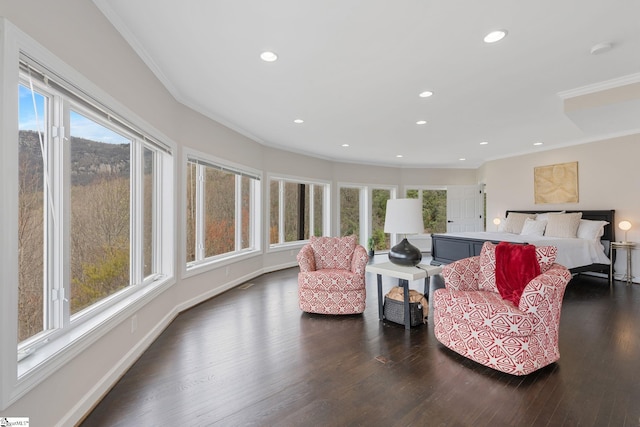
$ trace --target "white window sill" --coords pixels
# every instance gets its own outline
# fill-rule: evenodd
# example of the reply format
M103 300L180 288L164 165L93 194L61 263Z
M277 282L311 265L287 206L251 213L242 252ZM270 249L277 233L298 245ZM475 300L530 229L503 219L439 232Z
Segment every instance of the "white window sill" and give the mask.
M14 401L19 398L102 337L116 326L124 321L140 310L143 306L172 285L176 281L172 276L143 287L87 319L69 328L68 332L60 334L38 346L28 355L17 363L18 379L17 388L12 395Z

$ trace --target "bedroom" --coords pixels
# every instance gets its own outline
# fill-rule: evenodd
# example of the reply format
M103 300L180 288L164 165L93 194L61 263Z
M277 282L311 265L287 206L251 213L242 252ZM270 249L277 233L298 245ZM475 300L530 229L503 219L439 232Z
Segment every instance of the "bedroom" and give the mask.
M640 241L640 182L637 177L637 163L640 158L640 133L626 128L611 133L611 137L587 143L489 161L477 168L435 169L384 167L348 164L310 157L262 146L176 102L167 91L108 23L91 2L77 1L58 2L57 6L37 1L12 2L4 0L0 3L1 14L128 107L152 123L173 139L203 151L212 149L200 141L214 138L225 142L217 142L214 155L226 156L228 160L292 176L312 177L336 184L344 182L402 186L417 183L440 185L486 184L488 217L498 216L508 209L533 209L533 168L537 166L578 161L580 202L569 206L545 205L546 209L562 208L581 209L616 209L616 218L629 220L634 226L628 236L631 241ZM170 320L171 315L210 296L212 292L222 292L227 285L259 273L295 265L294 250L267 252L244 263L236 263L198 275L178 278L175 285L137 311L137 332L133 334L128 316L107 333L92 342L71 361L56 367L36 387L20 390L21 394L2 414L24 414L37 405L47 420L72 419L87 410L149 342ZM110 71L125 65L131 68L131 80L112 80ZM104 55L85 51L92 45L99 45L115 60L104 64ZM48 24L53 20L59 22L68 32L52 33ZM9 281L9 272L16 267L2 265L3 285ZM7 224L3 204L2 231L9 233L12 225ZM10 359L5 355L12 349L3 342L2 363ZM4 393L12 384L2 375ZM640 254L634 252L634 265L640 266ZM3 260L8 256L8 248L2 247ZM63 384L67 393L56 393ZM95 368L95 360L101 360L101 368ZM4 316L1 327L6 327Z

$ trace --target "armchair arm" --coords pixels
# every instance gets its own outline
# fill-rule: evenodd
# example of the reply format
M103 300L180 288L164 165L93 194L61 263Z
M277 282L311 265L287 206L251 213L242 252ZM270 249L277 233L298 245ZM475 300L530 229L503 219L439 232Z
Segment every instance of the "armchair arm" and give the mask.
M524 289L519 302L519 309L524 312L529 313L539 318L542 324L544 324L544 318L550 314L555 317L557 317L559 322L560 311L566 287L571 278L571 274L566 267L559 264L553 264L550 269L531 280Z
M316 271L315 258L313 250L310 244L306 244L308 245L303 246L299 252L296 258L300 268L300 272L305 272Z
M367 264L369 260L368 254L365 248L360 245L356 245L352 258L351 267L351 272L359 274L363 276L365 275L365 269Z
M470 290L479 290L478 284L478 280L480 269L479 255L474 257L466 258L459 260L444 266L442 273L445 283L446 288L449 289L465 291Z

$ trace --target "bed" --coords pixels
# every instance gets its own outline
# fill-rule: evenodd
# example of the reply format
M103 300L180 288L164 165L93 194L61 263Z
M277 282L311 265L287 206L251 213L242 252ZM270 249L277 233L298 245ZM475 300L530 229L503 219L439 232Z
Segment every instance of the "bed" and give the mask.
M604 221L608 222L599 241L593 241L576 238L558 238L542 236L525 236L517 234L500 232L468 232L460 233L432 234L432 265L438 265L447 264L457 260L473 256L479 255L484 241L490 241L496 244L502 241L533 244L538 246L551 245L558 247L557 262L567 267L574 274L585 272L593 272L609 274L611 261L609 252L610 244L614 239L615 210L591 210L571 211L567 210L566 213L582 212L582 219L594 221ZM536 211L510 210L507 215L511 212L517 213L534 214L540 212L559 212L540 210Z

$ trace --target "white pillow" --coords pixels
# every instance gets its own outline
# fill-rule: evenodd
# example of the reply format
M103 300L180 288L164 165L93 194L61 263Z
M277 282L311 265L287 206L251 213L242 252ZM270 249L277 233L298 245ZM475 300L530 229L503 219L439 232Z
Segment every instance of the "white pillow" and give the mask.
M517 234L521 233L524 223L527 218L535 219L536 214L530 214L510 212L509 213L506 218L504 232Z
M548 217L550 213L565 213L564 209L563 211L557 212L550 212L538 213L536 216L536 220L541 220L548 221Z
M535 220L528 218L526 218L520 235L528 235L543 236L544 234L547 223L547 220Z
M598 240L603 236L604 232L604 226L610 223L606 221L589 220L581 219L577 232L577 237L582 239L593 240Z
M549 213L547 225L544 235L549 237L570 238L577 238L577 231L582 215L581 211L576 213L566 213L562 214L556 213Z

